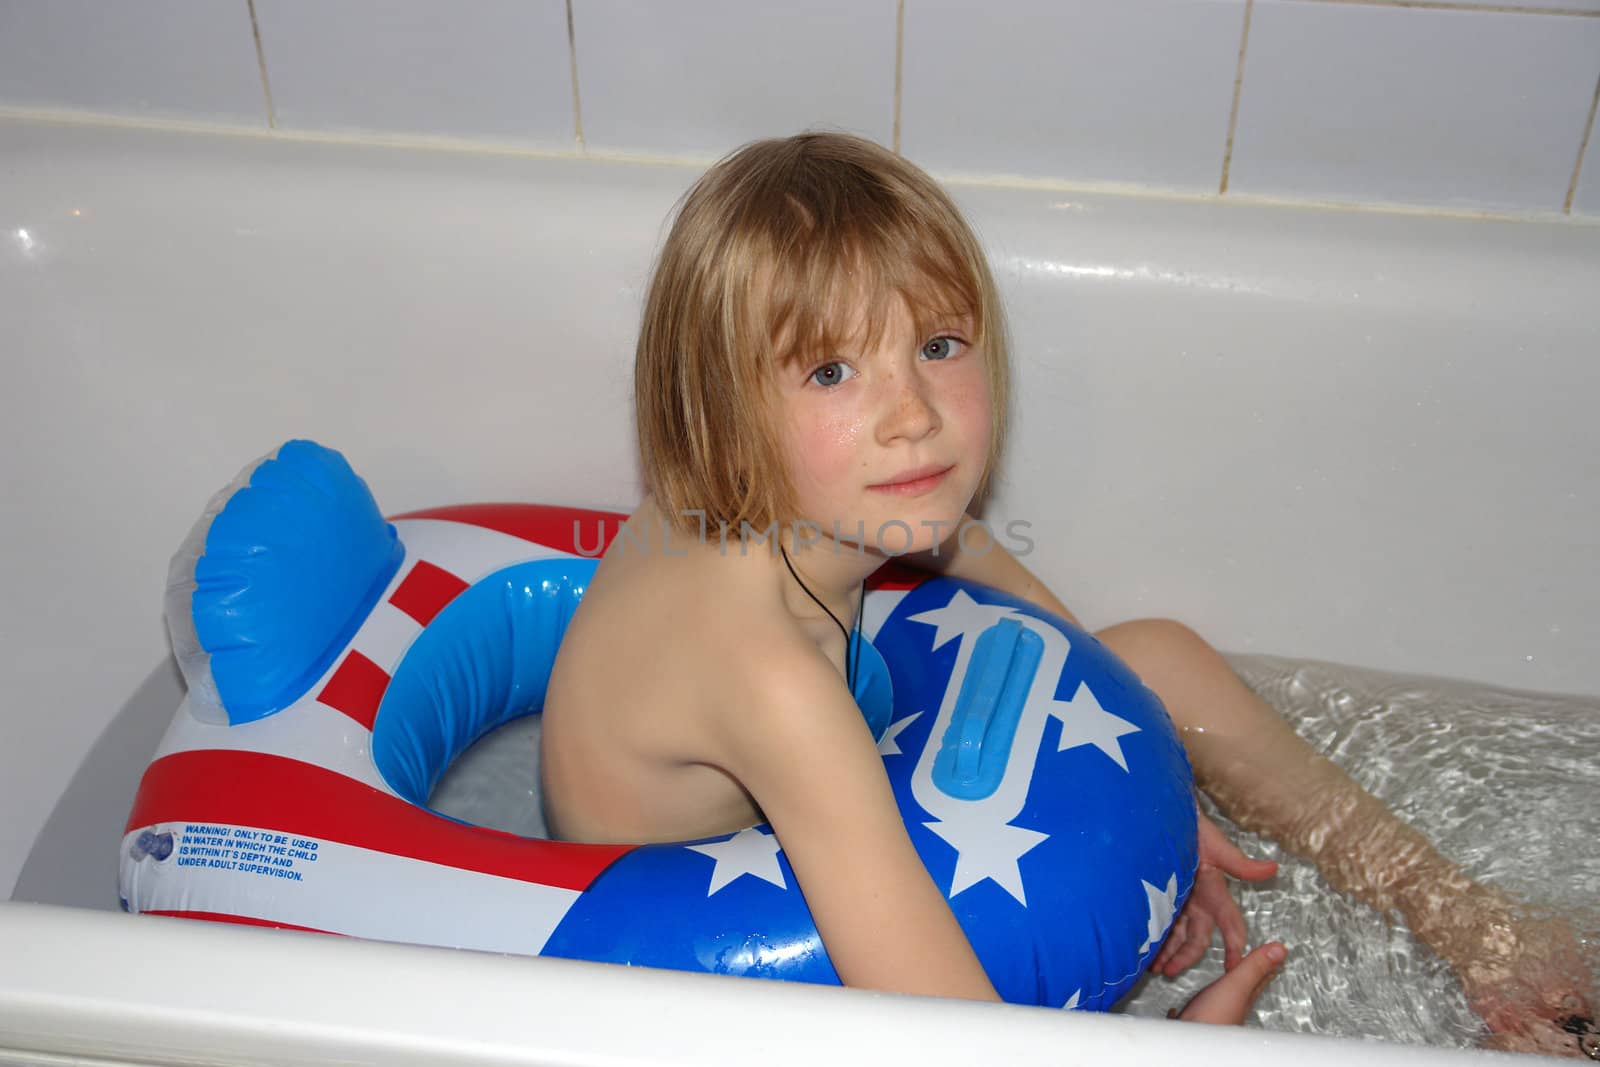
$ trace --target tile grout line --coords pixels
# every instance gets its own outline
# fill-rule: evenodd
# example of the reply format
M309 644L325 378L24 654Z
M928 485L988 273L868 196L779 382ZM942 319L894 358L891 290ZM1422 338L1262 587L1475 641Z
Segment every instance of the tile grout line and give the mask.
M1458 0L1290 0L1290 2L1418 9L1458 11L1462 12L1600 18L1600 11L1592 11L1562 8L1545 8L1469 3Z
M255 6L255 0L247 0L247 5L258 64L259 75L263 91L266 109L267 125L269 129L276 129L275 111Z
M573 0L566 0L565 4L569 55L570 78L572 95L575 142L580 152L587 150L581 114L581 106L575 36L575 24L573 8Z
M1242 91L1242 83L1254 0L1246 0L1227 132L1218 196L1227 194L1230 175L1231 159L1236 133L1238 113Z
M1591 103L1586 126L1578 148L1577 155L1563 207L1563 213L1570 216L1581 176L1587 148L1595 128L1597 110L1600 110L1600 78L1597 78L1595 90Z
M892 149L896 154L901 154L902 86L903 54L904 49L903 38L905 7L905 0L896 0L896 26L893 94Z

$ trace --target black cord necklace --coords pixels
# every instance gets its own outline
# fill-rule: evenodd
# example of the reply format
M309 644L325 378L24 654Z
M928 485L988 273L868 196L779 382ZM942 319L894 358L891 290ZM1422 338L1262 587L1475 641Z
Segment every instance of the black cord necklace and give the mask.
M855 697L855 679L857 662L859 657L859 632L861 613L860 607L864 605L864 580L861 589L861 599L853 622L854 636L828 607L812 592L800 578L789 559L786 550L780 543L780 551L791 574L804 592L818 605L839 628L846 641L846 651L847 669L846 673L847 687L852 697Z

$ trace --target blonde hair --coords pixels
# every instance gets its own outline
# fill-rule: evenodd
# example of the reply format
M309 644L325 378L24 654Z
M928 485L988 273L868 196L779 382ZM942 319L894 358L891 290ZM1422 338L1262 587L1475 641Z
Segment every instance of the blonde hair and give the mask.
M746 521L758 531L795 520L794 490L773 423L773 371L811 355L830 359L857 323L851 312L864 309L868 344L877 343L898 294L921 333L945 317L972 315L975 347L985 357L994 411L981 495L1002 451L1009 382L1008 356L1002 309L982 248L948 196L928 175L892 152L859 137L831 133L809 133L747 144L709 169L685 195L655 267L646 298L635 363L636 433L645 488L676 526L693 526L681 512L700 509L706 523L739 530Z

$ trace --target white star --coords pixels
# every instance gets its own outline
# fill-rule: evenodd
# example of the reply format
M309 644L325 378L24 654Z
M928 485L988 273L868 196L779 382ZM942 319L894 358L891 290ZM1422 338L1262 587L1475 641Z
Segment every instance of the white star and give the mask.
M948 603L943 608L931 609L906 618L910 621L936 626L936 633L930 648L937 649L951 639L967 633L980 633L1001 619L1016 614L1015 609L1005 605L980 603L969 596L964 589L957 589Z
M1164 891L1141 878L1141 883L1146 893L1149 912L1146 941L1137 950L1141 955L1165 934L1174 912L1177 890L1176 873L1170 876Z
M897 742L898 735L908 726L924 713L918 712L894 722L888 727L883 737L879 742L878 747L880 754L884 756L902 754L903 750L899 746Z
M776 837L751 826L720 842L686 846L691 850L713 858L716 862L709 882L708 897L739 877L745 875L755 876L781 888L788 888L777 859L781 847Z
M948 894L949 898L986 879L993 880L1023 905L1027 905L1019 864L1020 857L1048 838L1047 834L1003 823L954 820L924 824L958 851L958 858Z
M1075 1010L1078 1008L1081 989L1075 991L1063 1006L1062 1010Z
M1070 700L1053 700L1050 713L1062 721L1062 729L1058 744L1058 751L1091 743L1116 762L1126 773L1129 769L1118 740L1121 736L1140 731L1139 727L1104 710L1087 685L1081 682Z

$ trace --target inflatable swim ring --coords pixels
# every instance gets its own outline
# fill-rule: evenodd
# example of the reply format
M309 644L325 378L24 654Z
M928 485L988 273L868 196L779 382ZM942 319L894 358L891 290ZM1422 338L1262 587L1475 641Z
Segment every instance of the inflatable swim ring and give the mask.
M429 944L829 983L838 982L779 843L764 825L710 840L633 847L549 842L470 825L428 810L430 792L447 765L481 735L539 708L559 641L621 514L533 505L452 506L384 520L365 485L336 451L294 440L249 469L214 499L171 565L167 623L190 690L143 778L127 824L119 868L126 910ZM855 696L875 734L911 839L1006 1001L1105 1010L1138 979L1190 890L1197 862L1196 817L1189 766L1173 727L1154 695L1094 638L1035 606L987 588L888 565L868 586Z

